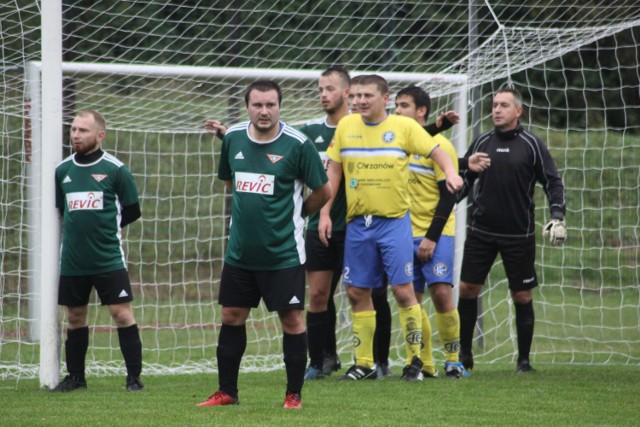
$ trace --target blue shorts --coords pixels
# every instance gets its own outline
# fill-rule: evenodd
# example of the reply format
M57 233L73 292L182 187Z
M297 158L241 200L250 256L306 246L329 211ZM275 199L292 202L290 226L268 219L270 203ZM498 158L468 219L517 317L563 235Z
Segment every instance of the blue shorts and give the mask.
M373 216L358 216L347 224L345 243L345 252L343 276L343 284L351 286L366 288L376 288L382 286L383 280L383 273L387 275L389 285L393 286L408 283L413 280L413 263L412 230L408 212L403 218L389 218Z
M425 287L437 283L446 283L453 286L453 272L455 252L455 237L451 236L441 236L436 246L432 259L427 262L420 261L416 256L414 259L414 291L424 293ZM424 237L414 238L414 254L417 255L419 246Z

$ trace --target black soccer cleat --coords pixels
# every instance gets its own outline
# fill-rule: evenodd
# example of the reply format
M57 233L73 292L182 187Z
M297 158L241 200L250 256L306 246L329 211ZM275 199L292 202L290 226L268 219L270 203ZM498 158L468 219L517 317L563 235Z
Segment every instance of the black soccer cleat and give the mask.
M373 380L377 379L376 371L377 370L357 365L353 365L352 367L348 369L344 376L339 379L346 380L365 380L369 379Z
M460 351L459 354L459 360L465 370L469 371L473 369L474 365L474 361L473 354L471 351L466 352Z
M329 376L332 372L337 371L341 369L341 362L337 354L325 354L323 360L322 371L325 376Z
M87 389L87 384L85 379L76 377L69 375L67 375L57 386L50 390L52 392L66 392L73 391L79 389Z
M144 385L141 381L139 377L131 376L127 376L126 383L126 390L131 392L140 391L144 389Z
M410 365L405 366L401 378L402 380L411 382L418 381L423 381L423 375L422 371L423 363L419 357L414 356Z
M534 372L535 370L530 364L528 359L523 359L518 362L516 369L516 374Z

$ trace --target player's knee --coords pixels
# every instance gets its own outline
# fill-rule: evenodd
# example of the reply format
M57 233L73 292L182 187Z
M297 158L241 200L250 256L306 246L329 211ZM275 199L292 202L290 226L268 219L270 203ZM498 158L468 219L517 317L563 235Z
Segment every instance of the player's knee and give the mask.
M482 290L482 286L479 284L471 284L464 282L460 282L459 295L461 298L468 299L473 299L478 298Z

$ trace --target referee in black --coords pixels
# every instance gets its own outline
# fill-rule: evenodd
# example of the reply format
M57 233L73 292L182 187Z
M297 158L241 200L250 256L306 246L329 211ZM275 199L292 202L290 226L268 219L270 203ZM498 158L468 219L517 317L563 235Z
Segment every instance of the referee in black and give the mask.
M544 227L543 236L547 236L552 244L559 245L564 242L566 235L564 224L565 204L565 192L563 183L547 147L539 138L522 128L519 119L523 111L522 98L517 90L509 88L499 90L494 96L492 110L493 130L482 135L473 142L465 156L466 158L477 152L485 152L491 157L491 167L479 174L468 171L464 175L465 185L460 198L472 191L473 199L462 261L458 309L461 323L460 340L460 360L467 370L473 369L472 341L478 313L477 304L479 294L497 256L501 254L515 309L518 349L517 373L534 371L528 360L533 337L535 316L532 300L532 290L539 284L534 266L536 249L534 211L534 190L536 182L541 183L549 202L551 221ZM477 186L472 187L477 178Z

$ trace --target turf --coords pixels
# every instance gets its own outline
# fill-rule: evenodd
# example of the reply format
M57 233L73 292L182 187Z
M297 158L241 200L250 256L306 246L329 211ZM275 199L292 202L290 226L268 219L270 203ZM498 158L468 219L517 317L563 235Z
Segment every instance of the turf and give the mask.
M240 406L198 408L194 405L204 400L216 389L217 379L215 375L180 375L143 377L147 388L143 392L129 393L124 390L124 379L119 377L88 378L88 389L58 395L40 389L37 380L0 381L1 426L85 426L89 425L168 426L215 425L288 426L303 425L326 426L330 425L369 426L466 425L553 426L638 425L637 409L640 404L640 367L563 365L536 365L536 373L515 375L512 364L486 364L477 366L470 378L460 380L436 379L413 384L398 380L400 368L394 367L396 376L382 381L347 382L337 380L337 376L305 384L303 392L303 409L298 411L281 409L285 388L284 371L264 373L242 373L240 379Z

